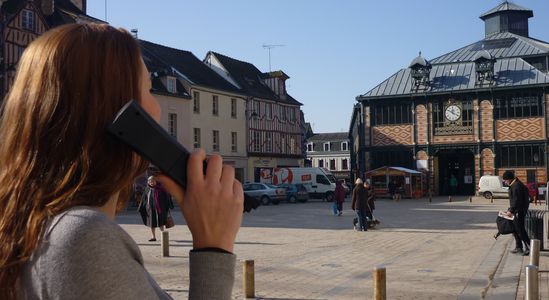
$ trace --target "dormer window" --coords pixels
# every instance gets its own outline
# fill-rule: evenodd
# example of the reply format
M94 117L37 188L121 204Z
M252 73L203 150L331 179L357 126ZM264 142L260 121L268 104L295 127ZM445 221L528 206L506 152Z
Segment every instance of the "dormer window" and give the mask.
M342 142L341 145L341 150L344 151L348 151L348 142Z
M167 82L166 87L168 91L168 92L172 93L176 93L177 91L176 82L176 78L171 76L167 76Z
M307 146L307 152L311 152L314 151L314 144L312 143L308 143Z
M330 150L331 146L330 148L330 143L324 143L324 151L327 152L332 151Z
M32 31L35 31L35 14L33 11L29 10L23 10L21 14L21 27L24 29Z
M415 58L411 63L409 67L411 69L410 73L412 78L412 89L418 90L420 89L425 90L429 88L430 84L430 72L432 67L430 63L426 59L422 57L420 52L418 57Z
M476 84L479 85L486 84L484 83L490 84L494 81L494 69L495 59L487 50L483 50L476 54L473 60L475 64L476 80Z

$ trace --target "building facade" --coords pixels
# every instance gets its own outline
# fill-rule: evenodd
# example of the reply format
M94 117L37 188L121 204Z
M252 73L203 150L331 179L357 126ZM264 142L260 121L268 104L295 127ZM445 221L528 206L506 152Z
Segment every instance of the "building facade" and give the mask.
M306 140L306 147L307 159L311 162L311 166L325 168L331 172L337 180L338 179L345 180L347 183L350 179L350 155L348 133L343 131L342 133L323 133L315 134Z
M424 171L428 175L430 187L435 194L445 195L449 193L448 181L451 176L458 178L460 194L473 195L481 175L489 174L501 175L505 170L515 170L518 177L524 182L547 183L547 151L549 100L547 93L549 85L548 67L549 57L549 43L529 37L528 20L534 13L530 10L506 1L480 17L485 23L485 38L479 41L428 61L420 55L414 59L408 68L402 69L366 93L357 97L360 106L354 109L349 136L352 141L352 167L360 177L368 170L384 166L400 166Z
M191 52L172 48L146 41L140 40L141 49L149 70L153 76L153 85L158 82L158 88L153 90L162 108L161 125L184 145L189 150L200 148L204 149L208 154L218 154L222 156L225 164L235 167L235 177L243 182L247 177L248 160L246 150L246 96L242 95L239 90L207 66Z
M300 109L301 104L286 92L285 82L289 77L282 71L263 73L252 64L242 61L214 52L209 52L204 60L207 65L246 95L246 104L245 115L247 124L246 131L246 136L248 159L248 173L247 181L254 182L271 182L274 169L278 167L302 167L304 158L302 150L303 133L302 116Z

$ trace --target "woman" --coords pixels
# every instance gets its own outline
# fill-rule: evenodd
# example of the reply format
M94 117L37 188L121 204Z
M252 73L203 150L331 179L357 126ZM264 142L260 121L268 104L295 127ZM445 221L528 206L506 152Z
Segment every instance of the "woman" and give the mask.
M368 209L368 202L367 204L369 193L368 195L368 190L365 189L363 182L359 177L355 183L356 185L352 193L352 208L357 214L358 222L358 226L357 231L368 231L368 226L366 220L367 213Z
M143 219L146 220L145 224L151 228L152 238L148 241L156 241L155 230L158 226L162 232L166 224L170 209L174 209L169 196L160 183L157 182L153 175L148 178L148 184L144 194L143 195L144 198L141 202L139 210L141 212L145 212L144 216L147 216Z
M0 165L0 299L150 299L169 298L144 268L142 257L136 242L114 221L116 210L125 206L133 180L145 171L147 162L106 133L106 128L123 105L133 98L158 121L160 114L159 105L149 92L151 84L136 41L128 32L105 25L89 24L72 24L54 28L30 44L20 60L14 84L4 104L0 128ZM209 158L206 173L203 169L204 151L200 150L190 156L187 169L188 185L185 191L166 176L158 176L159 180L178 202L193 238L193 249L190 253L189 298L230 299L234 276L235 255L231 253L242 218L243 194L241 184L234 179L234 168L222 165L221 157L214 155Z
M339 216L343 215L342 214L342 206L345 199L345 190L343 186L343 182L342 180L338 180L336 183L336 186L334 194L337 207L338 215Z

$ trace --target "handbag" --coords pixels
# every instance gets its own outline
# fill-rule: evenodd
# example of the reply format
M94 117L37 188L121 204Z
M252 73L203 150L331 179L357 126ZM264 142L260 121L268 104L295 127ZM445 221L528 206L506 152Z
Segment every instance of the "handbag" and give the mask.
M166 221L166 228L171 228L175 226L175 224L170 212L168 210L168 213Z

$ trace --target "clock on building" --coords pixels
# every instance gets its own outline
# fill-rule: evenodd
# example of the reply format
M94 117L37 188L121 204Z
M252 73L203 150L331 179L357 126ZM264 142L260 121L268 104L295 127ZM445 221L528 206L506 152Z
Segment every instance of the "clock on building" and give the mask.
M448 121L454 122L461 118L461 108L458 106L454 104L451 105L447 106L445 110L445 116Z

